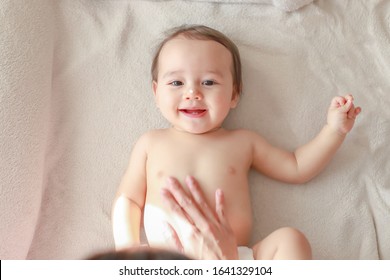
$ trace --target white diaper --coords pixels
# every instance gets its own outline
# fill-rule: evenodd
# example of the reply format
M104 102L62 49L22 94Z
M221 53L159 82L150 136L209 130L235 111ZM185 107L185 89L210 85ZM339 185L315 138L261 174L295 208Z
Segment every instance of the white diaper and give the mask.
M251 248L244 246L239 246L238 249L239 260L254 260L253 254L253 250Z

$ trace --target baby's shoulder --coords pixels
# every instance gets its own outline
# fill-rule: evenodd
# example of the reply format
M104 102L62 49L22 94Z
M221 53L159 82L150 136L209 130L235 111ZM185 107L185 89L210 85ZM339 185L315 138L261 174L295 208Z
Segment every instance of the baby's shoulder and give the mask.
M233 130L229 131L231 141L235 143L240 143L240 145L242 145L246 144L252 147L255 145L262 145L268 142L267 141L267 140L255 131L246 129L235 129L237 130Z
M154 130L150 130L144 133L141 137L142 138L152 138L156 136L161 136L165 134L166 134L167 129L152 129Z
M148 144L152 143L156 141L160 141L169 135L168 129L155 129L146 132L139 137L138 142Z
M163 130L151 130L142 134L136 141L133 147L133 150L137 150L142 151L149 154L149 150L155 145L156 141L158 141L162 139Z
M244 138L248 140L258 137L262 137L259 134L251 130L245 129L236 129L234 130L230 130L229 132L231 135L232 136L240 138Z

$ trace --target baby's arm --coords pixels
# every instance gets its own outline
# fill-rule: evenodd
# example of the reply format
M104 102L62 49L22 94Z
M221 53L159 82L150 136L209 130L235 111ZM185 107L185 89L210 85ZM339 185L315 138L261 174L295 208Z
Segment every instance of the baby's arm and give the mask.
M134 147L130 159L129 164L120 184L112 210L112 222L115 245L117 250L140 244L140 236L141 214L145 203L146 189L146 149L148 141L148 137L147 134L140 138Z
M300 183L307 182L315 176L327 165L344 140L346 135L353 127L356 116L360 113L361 109L354 106L352 95L342 97L335 97L332 101L328 111L328 119L327 123L318 135L308 143L300 147L294 152L290 152L274 147L259 136L255 136L254 147L254 157L253 166L261 172L275 179L290 183Z

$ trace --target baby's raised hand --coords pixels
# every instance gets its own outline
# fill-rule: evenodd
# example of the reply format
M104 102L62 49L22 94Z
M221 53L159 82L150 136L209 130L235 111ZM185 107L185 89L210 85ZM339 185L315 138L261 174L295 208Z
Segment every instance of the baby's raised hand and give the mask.
M327 123L334 129L339 133L344 134L348 133L352 128L354 124L356 116L361 112L361 107L355 107L353 103L354 99L352 95L347 95L344 97L340 96L332 98L331 104L328 111Z

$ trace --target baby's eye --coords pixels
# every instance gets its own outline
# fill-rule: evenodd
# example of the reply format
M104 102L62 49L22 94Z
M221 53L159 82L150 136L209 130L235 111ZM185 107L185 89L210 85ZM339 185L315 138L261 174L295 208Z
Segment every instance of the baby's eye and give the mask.
M170 84L170 85L175 86L181 86L184 84L180 81L172 81Z
M207 86L211 86L215 84L215 81L211 80L205 80L207 81L203 81L202 84L203 85Z

